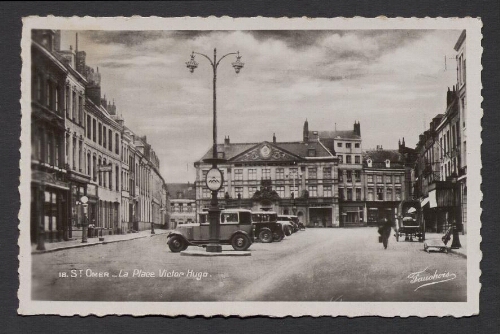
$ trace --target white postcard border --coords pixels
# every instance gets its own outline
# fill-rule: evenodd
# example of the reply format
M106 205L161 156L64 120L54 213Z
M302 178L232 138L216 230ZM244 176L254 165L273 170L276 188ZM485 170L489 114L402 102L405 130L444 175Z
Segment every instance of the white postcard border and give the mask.
M237 18L223 17L193 18L125 17L110 18L76 17L66 18L49 16L45 17L28 17L23 19L21 88L22 92L21 103L21 177L19 190L21 201L19 220L20 237L18 243L20 250L19 259L20 263L19 272L20 285L18 296L20 302L18 313L25 315L43 314L74 315L87 315L130 314L135 316L150 315L163 315L244 316L265 315L273 317L296 316L346 316L351 317L373 315L389 317L428 316L470 316L479 313L480 265L482 254L480 250L481 206L481 134L482 102L481 89L482 21L477 18L317 18ZM467 134L468 148L467 152L468 170L467 235L468 243L467 266L467 302L448 303L436 302L227 302L79 302L37 301L31 300L31 252L29 226L30 210L29 206L31 173L30 164L30 76L30 49L31 41L30 30L35 28L79 30L92 29L119 30L260 30L387 29L467 29L467 95L469 108Z

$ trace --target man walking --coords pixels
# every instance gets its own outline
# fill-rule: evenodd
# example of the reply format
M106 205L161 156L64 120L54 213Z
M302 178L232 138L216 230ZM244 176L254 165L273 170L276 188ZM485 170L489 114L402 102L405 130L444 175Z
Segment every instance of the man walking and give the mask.
M390 237L392 227L392 223L387 219L385 218L384 217L382 226L379 227L378 232L381 236L384 249L387 249L389 237Z

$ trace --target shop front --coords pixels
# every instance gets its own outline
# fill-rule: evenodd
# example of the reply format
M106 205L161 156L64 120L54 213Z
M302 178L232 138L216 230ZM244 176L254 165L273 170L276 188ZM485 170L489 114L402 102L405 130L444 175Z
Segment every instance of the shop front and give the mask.
M367 202L366 207L367 205L367 226L376 226L380 225L383 220L386 219L396 223L399 214L398 211L398 202L393 202L386 201L384 202Z
M340 227L356 227L367 226L364 218L364 203L360 202L354 202L348 203L344 202L340 204Z
M65 179L64 174L58 172L50 173L42 171L36 171L32 172L31 201L30 234L32 243L37 243L41 237L45 242L54 242L68 240L68 225L67 214L69 186Z

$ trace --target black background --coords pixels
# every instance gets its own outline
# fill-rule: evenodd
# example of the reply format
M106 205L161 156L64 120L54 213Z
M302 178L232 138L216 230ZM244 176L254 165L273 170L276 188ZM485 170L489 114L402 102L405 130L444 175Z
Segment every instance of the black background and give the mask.
M214 2L71 2L3 2L0 6L1 57L0 102L0 161L1 165L0 180L0 253L2 258L0 266L0 333L32 332L37 333L134 333L157 332L251 333L274 332L299 333L329 332L414 333L492 333L500 331L499 278L499 222L495 210L498 206L499 96L500 91L499 80L499 1L411 1L393 0L380 2L372 0L360 1L310 1L300 2L274 1ZM275 319L263 317L254 317L245 319L216 317L211 319L182 317L174 318L156 316L136 318L128 316L84 317L34 316L17 316L18 263L18 233L19 187L20 107L20 73L21 69L20 46L22 26L21 18L28 15L83 16L130 16L134 15L167 17L186 16L215 16L252 17L256 16L275 17L352 17L356 16L373 17L383 15L389 17L481 17L483 21L483 63L482 80L483 84L482 155L483 200L482 205L482 245L480 315L463 319L430 317L423 319L414 317L402 319L374 317L350 318L310 317Z

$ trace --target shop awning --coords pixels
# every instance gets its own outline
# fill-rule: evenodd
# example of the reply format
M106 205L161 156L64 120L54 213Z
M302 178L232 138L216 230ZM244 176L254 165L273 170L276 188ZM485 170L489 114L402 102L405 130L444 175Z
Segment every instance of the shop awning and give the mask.
M429 203L430 200L429 197L424 198L421 202L421 207L422 207L428 203Z

